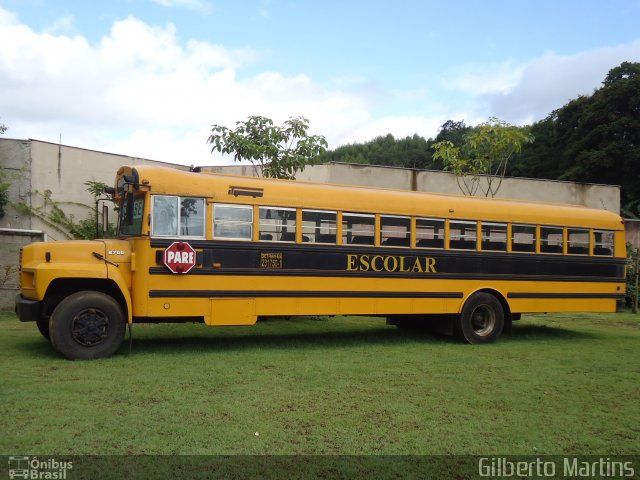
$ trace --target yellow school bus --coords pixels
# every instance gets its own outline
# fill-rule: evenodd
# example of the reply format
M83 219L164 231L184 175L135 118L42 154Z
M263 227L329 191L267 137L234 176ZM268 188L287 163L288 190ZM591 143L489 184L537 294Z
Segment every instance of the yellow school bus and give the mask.
M21 292L15 300L20 320L36 322L41 332L64 357L75 359L106 357L119 350L128 324L143 322L202 322L208 326L252 325L262 316L330 315L381 315L400 327L422 327L445 319L458 339L473 344L493 342L524 312L614 312L624 304L626 251L623 220L615 213L576 206L469 197L190 172L150 166L120 167L113 189L108 192L119 207L118 239L30 244L21 251Z

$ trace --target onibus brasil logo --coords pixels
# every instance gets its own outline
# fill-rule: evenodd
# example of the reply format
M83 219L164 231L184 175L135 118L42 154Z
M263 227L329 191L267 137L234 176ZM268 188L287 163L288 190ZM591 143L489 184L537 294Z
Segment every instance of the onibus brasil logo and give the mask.
M72 461L61 461L50 458L44 459L39 459L38 457L18 456L10 456L8 462L8 470L10 479L48 480L63 480L67 479L67 472L73 468Z

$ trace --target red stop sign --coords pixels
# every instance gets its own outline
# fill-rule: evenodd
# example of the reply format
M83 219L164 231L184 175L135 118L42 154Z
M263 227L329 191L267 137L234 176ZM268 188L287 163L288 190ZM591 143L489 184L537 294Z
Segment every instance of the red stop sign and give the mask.
M191 247L189 243L183 242L174 242L163 252L163 261L166 267L173 273L179 273L183 274L189 272L196 264L196 251Z

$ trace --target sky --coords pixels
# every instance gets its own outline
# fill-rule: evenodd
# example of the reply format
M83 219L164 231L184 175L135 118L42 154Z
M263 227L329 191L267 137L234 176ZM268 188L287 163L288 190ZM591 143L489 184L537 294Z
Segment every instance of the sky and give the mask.
M206 142L213 124L230 127L252 115L270 116L278 125L291 116L309 118L311 134L325 135L331 149L350 143L367 141L381 135L434 137L444 122L462 120L472 126L494 117L520 126L540 120L578 95L588 95L598 88L609 70L625 61L640 62L640 0L459 0L450 2L425 0L114 0L0 0L0 122L9 128L3 137L32 139L186 165L232 164L234 158L214 153Z

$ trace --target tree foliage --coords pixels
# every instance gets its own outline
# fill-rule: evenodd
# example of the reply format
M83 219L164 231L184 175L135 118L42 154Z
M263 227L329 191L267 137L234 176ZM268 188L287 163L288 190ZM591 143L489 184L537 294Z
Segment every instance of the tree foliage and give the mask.
M370 141L364 143L345 145L322 155L320 159L321 163L336 162L369 164L407 168L414 168L423 169L432 167L432 155L430 143L421 136L415 135L396 139L391 133L384 136L379 136Z
M9 192L10 182L7 174L5 170L4 165L0 165L0 218L2 218L6 215L5 208L9 201ZM4 124L0 123L0 134L4 134L8 128Z
M495 196L500 187L506 172L509 161L514 154L521 152L523 145L533 141L533 137L526 128L514 126L495 118L490 118L489 121L472 128L468 134L461 137L463 142L457 145L450 140L444 140L434 144L434 158L442 160L445 169L450 170L455 174L460 190L467 195L475 195L480 191L485 196Z
M632 247L631 243L627 243L626 283L626 297L627 305L631 306L633 313L638 313L638 280L640 260L640 249Z
M579 182L621 185L621 202L623 207L631 211L640 199L640 63L625 62L609 71L600 88L590 96L580 96L553 112L545 119L533 125L531 130L537 141L524 149L521 155L512 164L511 175L566 180Z
M319 155L326 151L327 143L326 139L320 135L312 135L308 134L309 122L305 117L291 117L280 126L276 126L270 118L259 116L251 116L245 121L236 122L236 128L232 130L224 126L212 125L212 133L208 139L213 151L234 155L234 160L239 162L248 161L254 166L257 175L268 177L294 179L297 171L303 170L305 166L316 163Z
M0 218L4 217L6 213L5 208L9 201L9 191L10 183L7 174L6 174L4 166L0 165Z
M546 118L531 125L529 132L536 142L523 144L521 153L516 153L506 166L506 175L534 178L551 179L588 183L621 185L621 209L623 214L632 218L640 218L640 63L624 62L608 72L600 87L592 95L580 96L550 113ZM435 139L425 139L417 135L396 140L392 135L382 136L365 143L348 145L326 152L322 157L322 161L362 163L439 170L445 167L442 158L434 154L433 145L447 141L459 149L459 156L467 155L462 146L474 130L462 121L449 120L443 124Z
M74 202L60 202L53 199L51 190L40 192L35 190L36 198L41 199L41 205L34 207L23 202L19 202L12 205L22 214L37 218L52 229L63 235L66 239L95 239L99 233L96 227L95 206ZM96 200L100 197L106 184L92 179L84 183L87 192ZM85 209L89 216L77 222L75 215L67 213L64 209L71 205ZM107 236L111 237L115 236L115 226L109 222Z

